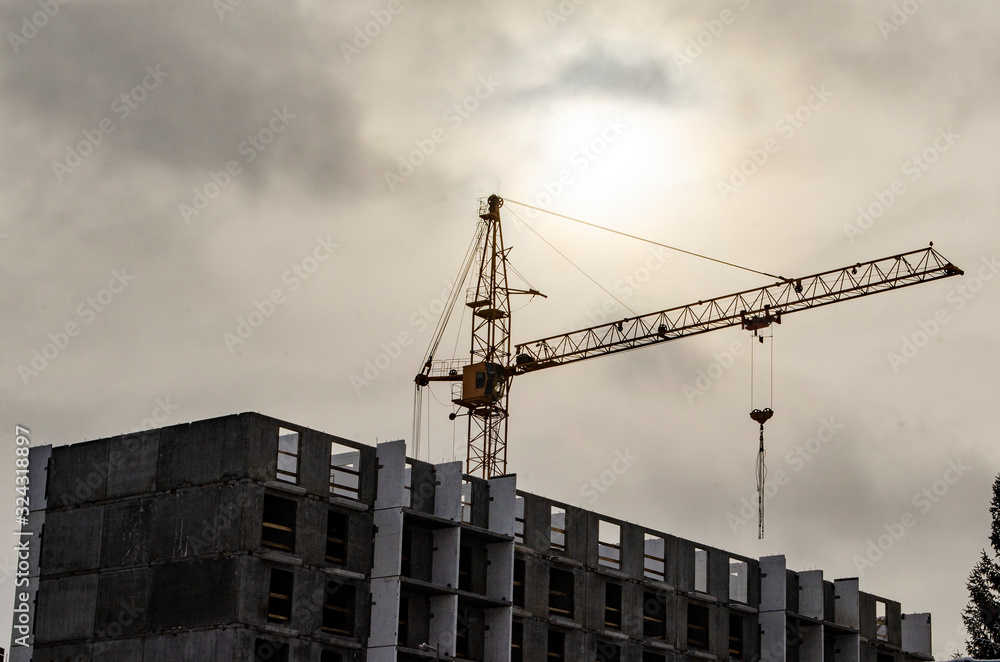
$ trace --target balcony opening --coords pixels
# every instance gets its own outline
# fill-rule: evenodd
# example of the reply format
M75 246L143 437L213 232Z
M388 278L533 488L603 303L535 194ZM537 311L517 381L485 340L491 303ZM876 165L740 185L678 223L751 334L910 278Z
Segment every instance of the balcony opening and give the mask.
M459 590L472 592L472 558L473 554L470 545L466 544L461 544L459 550Z
M651 651L643 651L642 656L642 662L666 662L666 658L665 654L655 652Z
M709 644L709 610L706 606L688 603L687 632L687 640L688 648L700 650L708 650Z
M413 541L412 530L404 527L402 538L401 561L401 567L400 571L402 576L406 577L413 578L411 560L413 553Z
M564 509L557 506L551 506L550 515L550 548L556 552L565 553L566 549L566 531L565 526L566 518Z
M876 600L876 632L877 640L887 642L888 637L887 606L885 602L880 600Z
M361 451L331 441L331 456L329 486L329 495L334 496L356 500L360 500Z
M267 609L267 621L273 623L288 624L291 618L292 610L293 582L293 572L272 568L270 572L269 585L269 593Z
M549 611L551 615L572 619L574 615L574 573L553 568L550 572L549 585Z
M268 494L264 494L261 539L261 546L275 549L291 553L295 552L295 534L297 505L295 501Z
M666 640L666 625L667 619L666 596L663 594L646 591L643 596L643 636L651 639Z
M565 633L553 630L549 630L547 640L547 658L548 662L564 661L566 659L565 654Z
M646 533L644 541L644 577L650 579L662 582L666 582L665 563L665 542L663 538L655 536Z
M730 613L729 618L729 658L735 660L742 660L744 656L744 620L741 615L734 613Z
M604 621L605 629L614 630L620 630L622 626L622 585L612 582L606 582L605 589L605 612Z
M297 484L298 478L299 433L291 430L279 428L278 435L278 446L276 462L276 479L280 481Z
M349 515L329 510L328 514L326 548L325 558L328 563L340 565L347 565L347 553L349 522Z
M621 529L620 525L601 520L599 523L598 538L598 564L607 567L614 569L620 569L621 561L621 548L620 541Z
M329 581L328 580L323 608L322 631L341 636L349 637L353 636L355 620L356 589L354 585Z
M730 576L729 589L729 600L746 604L748 601L748 564L744 561L730 557L729 564L729 572Z
M320 662L345 662L342 654L338 652L327 650L322 650L321 653Z
M694 590L699 592L708 593L708 553L705 549L695 548L695 562L694 585Z
M511 662L523 662L523 622L514 620L512 623L511 648Z
M514 606L525 607L525 585L526 563L523 558L515 558L513 576L513 595L512 597Z

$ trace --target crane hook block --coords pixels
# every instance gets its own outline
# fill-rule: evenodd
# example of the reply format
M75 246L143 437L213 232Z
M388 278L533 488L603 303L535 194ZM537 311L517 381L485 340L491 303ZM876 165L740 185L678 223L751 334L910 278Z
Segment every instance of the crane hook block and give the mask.
M768 408L762 409L755 409L749 413L752 420L758 423L762 426L768 420L772 417L774 413L772 409Z

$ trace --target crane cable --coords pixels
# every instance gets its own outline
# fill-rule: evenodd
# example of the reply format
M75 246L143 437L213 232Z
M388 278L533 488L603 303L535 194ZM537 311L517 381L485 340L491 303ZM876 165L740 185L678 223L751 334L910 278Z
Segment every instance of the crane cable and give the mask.
M764 533L764 521L763 516L764 496L767 472L765 463L764 432L764 423L774 415L773 409L769 406L764 408L754 408L754 380L755 369L753 342L751 341L751 410L750 415L751 419L759 424L759 448L756 463L756 472L758 503L758 540L763 539ZM768 405L773 404L773 333L768 337L772 341L770 345L770 359L769 376L770 388ZM756 330L753 337L763 344L765 337Z
M423 364L425 370L429 370L448 323L478 251L477 250L486 230L486 222L480 222L454 281L442 314L437 324ZM422 413L422 386L418 383L415 384L413 421L412 432L414 443L415 458L420 456L420 437Z
M511 203L578 223L591 227L609 232L675 251L721 264L784 281L791 280L784 277L772 274L711 257L658 242L627 233L591 223L524 203L504 198L506 202Z
M507 210L513 215L521 221L527 228L578 271L616 301L634 316L639 315L611 292L599 283L539 233L522 218L511 210ZM514 204L523 204L518 202Z

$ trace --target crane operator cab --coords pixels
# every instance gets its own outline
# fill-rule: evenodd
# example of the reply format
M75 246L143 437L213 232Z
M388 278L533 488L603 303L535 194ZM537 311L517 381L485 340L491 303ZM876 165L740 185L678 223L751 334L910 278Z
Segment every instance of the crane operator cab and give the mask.
M456 404L472 408L491 405L500 401L504 395L506 383L506 377L504 367L500 364L489 362L484 362L465 366L463 370L462 393L460 398L453 400Z

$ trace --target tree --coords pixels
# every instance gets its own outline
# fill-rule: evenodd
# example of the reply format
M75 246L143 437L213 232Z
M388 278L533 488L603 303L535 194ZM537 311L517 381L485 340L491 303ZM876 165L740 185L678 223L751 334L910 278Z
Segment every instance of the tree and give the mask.
M967 584L971 598L962 615L969 637L966 643L969 655L975 658L986 660L1000 659L1000 474L993 483L993 494L990 509L992 520L990 541L993 552L989 554L984 548L978 562L971 572Z

